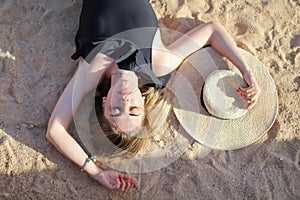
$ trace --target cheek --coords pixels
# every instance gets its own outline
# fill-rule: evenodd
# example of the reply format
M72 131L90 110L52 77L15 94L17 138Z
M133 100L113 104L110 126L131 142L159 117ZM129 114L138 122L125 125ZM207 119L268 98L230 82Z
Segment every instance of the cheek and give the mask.
M143 106L144 104L144 99L143 98L139 96L140 97L136 97L132 98L130 103L134 105L136 105Z
M110 92L107 97L106 102L106 104L109 104L111 106L118 106L120 102L121 97L119 97L121 96L115 93L111 92Z

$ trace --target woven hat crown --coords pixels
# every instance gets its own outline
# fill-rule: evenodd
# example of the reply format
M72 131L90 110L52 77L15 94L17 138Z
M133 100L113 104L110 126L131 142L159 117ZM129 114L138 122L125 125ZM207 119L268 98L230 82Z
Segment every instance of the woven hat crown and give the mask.
M228 70L216 70L211 73L207 78L204 85L203 92L203 99L206 108L208 112L216 117L223 119L236 119L242 116L247 112L246 108L249 103L238 95L240 94L235 91L239 86L246 87L247 85L243 79L240 75L232 71Z

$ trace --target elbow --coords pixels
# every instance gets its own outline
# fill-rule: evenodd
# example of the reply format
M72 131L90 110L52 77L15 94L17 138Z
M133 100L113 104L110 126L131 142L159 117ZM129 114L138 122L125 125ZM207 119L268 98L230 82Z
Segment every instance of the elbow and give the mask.
M208 27L212 36L223 31L224 29L224 28L220 23L215 21L210 21L212 22L209 22L206 24Z
M52 143L53 139L53 134L54 136L53 131L50 131L52 130L48 128L46 132L46 136L45 134L46 139Z
M52 144L54 140L57 136L56 137L57 133L57 128L58 130L57 124L53 123L49 123L48 126L45 137L46 137L46 139L50 141Z
M53 144L55 145L57 142L57 141L61 140L63 135L67 134L66 127L58 121L53 121L49 122L45 137Z
M207 25L211 27L211 28L215 30L216 29L224 27L218 22L216 21L210 21L212 22L208 22Z
M219 22L213 21L211 22L209 22L206 24L208 27L210 35L208 40L207 43L209 45L214 45L214 42L223 34L225 29L224 28Z

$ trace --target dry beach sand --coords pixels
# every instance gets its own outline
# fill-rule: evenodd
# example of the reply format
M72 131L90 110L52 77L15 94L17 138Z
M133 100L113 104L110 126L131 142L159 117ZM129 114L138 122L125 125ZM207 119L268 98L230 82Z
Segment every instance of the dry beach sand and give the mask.
M300 4L298 0L186 0L150 0L161 25L184 33L201 22L218 21L230 32L239 46L247 50L262 61L274 79L278 91L279 101L279 111L275 123L265 136L254 144L238 150L224 151L203 149L200 145L196 145L171 164L157 171L134 175L138 181L138 187L126 193L107 190L79 170L79 168L63 157L45 138L45 131L50 114L59 96L76 69L76 63L69 59L75 48L73 41L78 25L81 1L69 0L0 0L0 161L0 199L115 199L275 199L300 199L300 128L299 124L300 112L300 69Z

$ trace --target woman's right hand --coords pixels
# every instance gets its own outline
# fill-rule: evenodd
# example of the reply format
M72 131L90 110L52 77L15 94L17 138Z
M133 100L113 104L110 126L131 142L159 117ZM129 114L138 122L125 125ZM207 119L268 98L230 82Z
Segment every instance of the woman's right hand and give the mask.
M102 170L97 173L90 176L93 178L103 185L104 186L109 189L116 190L126 191L131 188L136 184L129 175L124 174L113 170Z
M259 87L255 77L252 72L253 71L247 71L249 72L242 73L244 78L244 79L248 85L248 87L239 87L237 91L238 92L239 92L242 97L243 98L249 102L249 103L246 109L249 110L253 108L257 102L258 100L259 94L260 96L261 91Z

